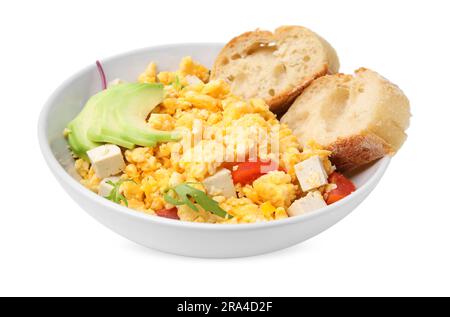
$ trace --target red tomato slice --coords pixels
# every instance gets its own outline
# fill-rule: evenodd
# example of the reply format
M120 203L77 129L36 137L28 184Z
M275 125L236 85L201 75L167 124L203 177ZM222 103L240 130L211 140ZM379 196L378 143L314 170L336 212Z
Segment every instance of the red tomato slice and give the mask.
M177 220L181 219L178 217L177 210L177 208L175 207L168 209L163 209L155 211L155 212L158 216L173 219L177 219Z
M347 178L343 175L339 173L335 172L333 172L329 177L328 181L331 183L336 184L337 188L334 189L328 193L328 196L326 202L327 204L331 204L347 196L356 190L356 188L352 181Z
M257 161L255 162L244 162L235 164L232 170L232 176L234 184L240 183L242 185L250 184L255 180L261 176L271 171L278 170L282 170L279 165L274 162L270 161Z

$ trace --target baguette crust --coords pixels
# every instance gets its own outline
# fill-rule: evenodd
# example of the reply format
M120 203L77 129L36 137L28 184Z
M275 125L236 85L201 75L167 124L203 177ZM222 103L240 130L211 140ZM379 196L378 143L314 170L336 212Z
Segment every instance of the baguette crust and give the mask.
M392 148L382 139L374 134L367 134L365 135L356 135L343 138L339 138L334 142L326 147L328 150L332 151L331 159L338 169L342 171L350 170L369 163L382 157L388 154L393 154Z
M333 152L331 158L339 170L350 170L387 155L393 155L402 146L407 136L405 132L409 125L410 112L409 101L400 88L375 72L365 68L359 68L354 75L337 74L324 76L314 81L294 102L285 115L281 118L281 122L286 124L290 127L302 146L311 139Z
M211 78L216 79L223 79L231 83L234 77L242 76L246 78L237 84L232 83L232 91L240 96L244 90L244 97L249 98L257 97L265 99L271 110L278 114L282 114L302 91L315 79L324 75L336 73L339 68L339 61L336 53L329 43L313 32L303 27L297 26L283 26L276 29L274 33L268 31L258 30L244 33L234 38L226 44L219 54L212 69ZM241 68L242 62L259 49L269 51L271 50L271 54L264 55L263 57L265 71L262 71L260 65L256 65L254 60L247 62L257 68L249 70L247 66ZM277 81L269 69L275 62L281 64L287 76L282 80ZM270 87L265 83L272 81ZM268 89L272 94L266 94Z
M327 65L324 65L322 69L314 74L308 78L301 81L297 82L292 89L286 89L275 96L271 98L265 100L269 106L271 111L279 115L283 115L296 98L301 94L303 90L309 86L314 80L325 75L329 73L329 69Z

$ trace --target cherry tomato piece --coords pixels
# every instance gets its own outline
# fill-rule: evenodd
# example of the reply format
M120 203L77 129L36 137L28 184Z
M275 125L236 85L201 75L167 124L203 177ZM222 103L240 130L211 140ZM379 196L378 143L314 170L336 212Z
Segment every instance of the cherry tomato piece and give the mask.
M356 190L356 188L352 181L347 178L343 175L337 172L333 172L328 179L329 183L335 184L337 187L328 193L328 196L326 202L327 204L331 204L347 196Z
M176 219L178 220L180 219L177 213L177 211L178 211L176 207L172 207L174 208L166 209L161 209L154 212L158 215L158 216L172 219Z

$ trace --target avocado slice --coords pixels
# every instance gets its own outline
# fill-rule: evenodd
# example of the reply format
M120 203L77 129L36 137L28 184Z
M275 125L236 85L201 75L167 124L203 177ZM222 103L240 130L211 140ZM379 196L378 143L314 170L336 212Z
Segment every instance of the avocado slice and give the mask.
M159 142L177 141L180 137L176 133L151 129L147 122L148 115L157 105L163 101L164 91L162 84L133 83L125 83L108 88L91 97L84 108L76 118L68 124L68 143L74 154L87 160L86 151L105 143L115 144L130 149L137 145L153 147Z
M122 103L118 104L114 113L116 121L126 134L122 136L129 141L142 146L154 146L159 142L177 141L179 137L175 132L160 131L150 128L147 122L148 115L155 107L163 101L164 95L164 88L162 84L134 84L132 89L129 90L127 98L129 102L126 106ZM124 87L118 87L120 90Z
M97 107L99 112L98 119L93 127L89 129L88 136L93 140L100 142L107 142L111 143L111 138L116 139L115 144L128 147L124 142L144 146L154 147L158 142L174 141L180 139L175 133L151 129L146 121L149 113L163 100L164 94L163 85L159 84L135 83L126 83L109 88L108 94L99 102Z
M92 120L91 125L87 131L87 137L91 140L97 142L115 144L130 149L134 148L135 144L120 137L121 131L117 129L117 124L115 124L115 119L111 117L112 107L108 101L113 100L119 96L113 87L104 90L104 94L100 101L97 103L96 107L91 113L94 119Z
M91 97L77 117L70 122L67 127L68 131L68 135L67 135L69 146L74 154L78 157L82 158L89 161L86 152L91 149L101 145L101 144L95 142L88 138L87 132L93 121L96 116L92 115L94 111L95 112L98 101L102 98L104 91L103 91Z

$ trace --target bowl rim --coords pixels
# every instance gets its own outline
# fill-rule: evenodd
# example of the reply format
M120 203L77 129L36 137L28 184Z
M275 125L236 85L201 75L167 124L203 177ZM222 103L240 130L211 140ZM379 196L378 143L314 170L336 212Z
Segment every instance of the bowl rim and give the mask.
M139 220L171 227L177 227L203 230L206 231L228 231L255 230L286 225L293 225L299 222L307 221L322 216L342 207L366 192L372 190L385 172L391 160L391 156L386 156L380 159L379 165L373 175L360 187L350 195L333 204L316 211L293 217L289 217L284 219L262 222L238 224L219 224L190 222L164 218L138 211L118 204L110 201L98 195L86 188L78 181L71 176L60 164L52 151L46 135L46 129L48 125L48 119L56 98L73 80L96 67L94 62L92 65L87 66L78 71L66 79L57 87L46 101L40 113L38 121L38 139L41 151L48 166L54 175L60 182L62 187L67 191L65 187L69 187L76 192L84 199L91 200L96 204L111 211ZM157 49L166 49L176 47L205 46L218 46L222 47L224 43L206 42L193 42L191 43L176 43L152 46L137 49L121 53L102 59L105 63L126 57L127 56Z

